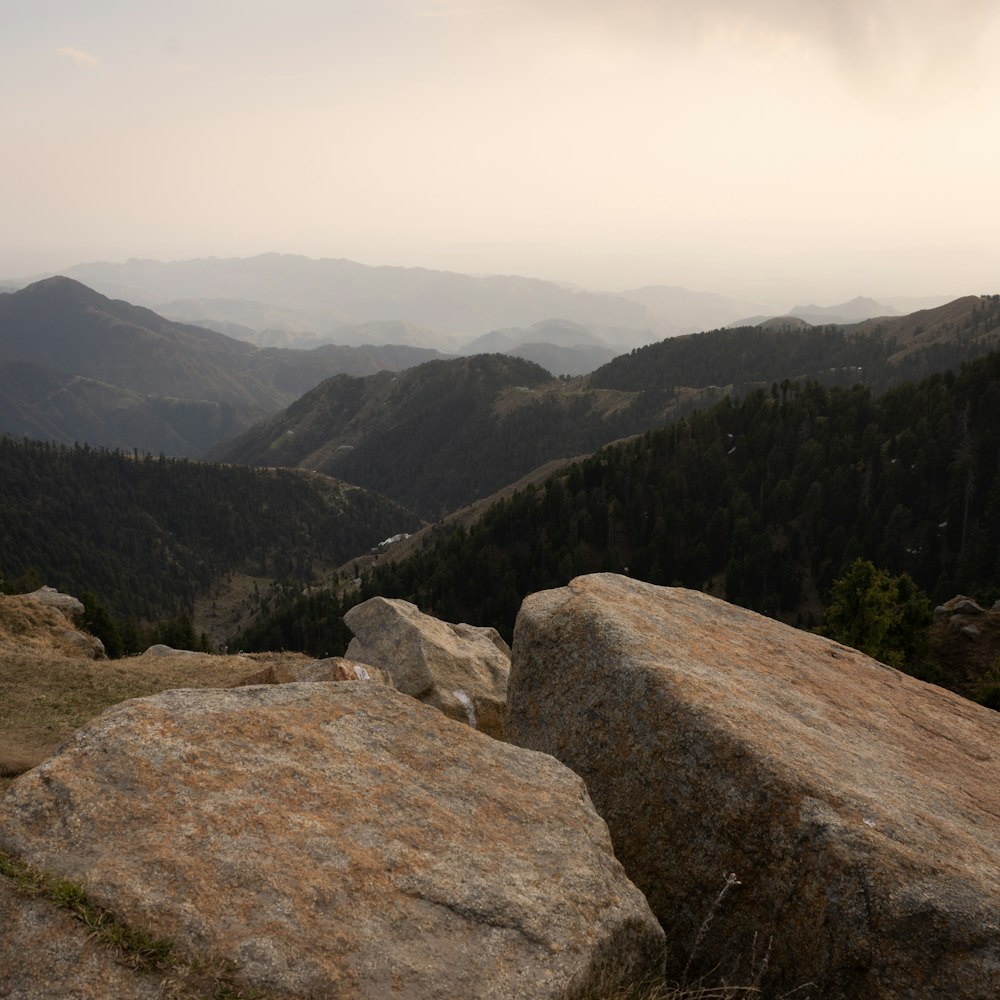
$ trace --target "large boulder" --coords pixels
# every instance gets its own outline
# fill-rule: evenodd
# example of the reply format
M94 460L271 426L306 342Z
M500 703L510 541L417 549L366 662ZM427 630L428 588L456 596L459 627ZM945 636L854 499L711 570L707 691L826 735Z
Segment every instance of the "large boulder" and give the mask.
M495 629L445 622L420 612L416 606L403 600L375 597L350 609L343 618L354 636L345 654L348 659L374 665L388 672L398 690L437 708L450 718L467 723L494 737L502 739L511 651Z
M584 778L596 807L608 823L617 855L668 931L667 973L679 977L726 872L735 872L741 884L732 888L698 945L695 967L733 974L734 957L760 956L773 938L765 987L776 996L810 983L825 1000L961 997L965 1000L996 1000L1000 964L1000 714L900 673L846 647L700 594L602 574L574 579L567 587L529 596L522 605L515 631L507 723L509 740L556 756Z
M663 931L613 855L606 826L594 811L581 780L553 759L488 738L381 684L349 682L174 691L123 703L90 723L47 762L16 780L0 803L0 850L50 875L83 882L91 900L131 926L172 940L180 953L231 961L238 985L277 997L406 998L568 998L582 995L599 975L630 979L662 957ZM47 996L70 996L63 983L52 982Z

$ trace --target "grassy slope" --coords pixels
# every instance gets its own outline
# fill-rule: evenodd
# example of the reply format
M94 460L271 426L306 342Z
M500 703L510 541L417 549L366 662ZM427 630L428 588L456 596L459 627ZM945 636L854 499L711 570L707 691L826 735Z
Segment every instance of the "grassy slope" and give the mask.
M0 596L0 793L12 778L49 757L77 729L110 706L125 700L175 688L227 687L262 668L262 661L271 662L283 656L302 660L298 654L266 654L251 656L160 656L146 655L111 661L96 661L68 652L51 630L52 614L24 596Z

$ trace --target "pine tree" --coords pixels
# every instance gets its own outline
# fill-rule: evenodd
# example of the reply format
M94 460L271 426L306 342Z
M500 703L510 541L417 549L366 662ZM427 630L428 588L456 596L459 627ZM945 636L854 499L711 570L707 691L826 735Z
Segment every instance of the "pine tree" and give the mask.
M891 666L904 668L919 650L931 617L928 598L906 572L894 577L867 560L858 558L852 564L847 574L834 583L825 618L824 634Z

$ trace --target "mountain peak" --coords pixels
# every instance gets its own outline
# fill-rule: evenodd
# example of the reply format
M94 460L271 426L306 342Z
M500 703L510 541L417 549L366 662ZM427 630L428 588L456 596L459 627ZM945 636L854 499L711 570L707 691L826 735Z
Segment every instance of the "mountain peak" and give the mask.
M47 298L62 304L70 304L102 300L107 300L104 296L77 280L61 275L56 275L36 281L12 294L25 297L32 296Z

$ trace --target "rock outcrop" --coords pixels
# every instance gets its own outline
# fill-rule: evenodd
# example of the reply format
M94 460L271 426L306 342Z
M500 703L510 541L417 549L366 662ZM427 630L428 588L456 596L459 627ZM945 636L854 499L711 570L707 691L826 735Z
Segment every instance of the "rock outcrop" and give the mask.
M379 683L394 687L392 680L387 672L370 664L359 663L340 657L330 657L324 659L301 662L279 662L273 663L239 681L235 686L246 686L260 684L279 684L305 682L327 682L360 681Z
M422 613L411 602L375 597L349 610L343 619L354 635L345 655L349 659L380 667L389 674L398 690L437 708L450 718L466 723L494 737L502 739L511 651L495 629L448 623Z
M959 595L934 609L935 618L949 618L955 616L969 615L976 616L984 614L984 609L974 600L963 595Z
M148 647L141 655L155 657L195 656L200 655L197 651L177 648L161 643L157 643Z
M1000 602L987 606L960 594L934 609L934 621L928 632L928 655L925 662L929 665L930 674L927 678L971 699L1000 711Z
M28 598L47 607L51 607L60 611L69 619L84 612L84 604L78 599L70 595L64 594L49 586L43 586L38 589L25 595Z
M570 998L582 995L602 972L629 979L662 957L663 931L613 855L606 826L594 811L581 780L553 759L490 739L383 685L350 682L171 691L121 704L92 721L48 761L16 780L0 803L0 849L46 874L83 882L90 899L128 924L168 938L185 954L229 959L240 986L276 997L377 998ZM0 963L18 964L5 937L0 945ZM46 997L78 995L53 981Z
M75 628L72 617L78 605L80 613L84 606L74 598L60 594L51 588L42 588L32 594L0 596L0 647L20 651L30 651L42 654L54 653L67 656L81 656L91 659L106 659L106 652L100 639Z
M698 961L727 973L738 956L760 955L773 938L765 991L776 996L811 982L815 989L796 993L836 1000L961 997L965 1000L996 1000L1000 969L1000 714L890 669L848 648L694 592L656 587L606 574L575 578L568 587L532 595L522 605L515 631L507 723L508 739L552 754L583 776L597 809L609 824L616 854L666 927L668 974L678 975L725 872L736 872L742 884L730 892L699 947Z

